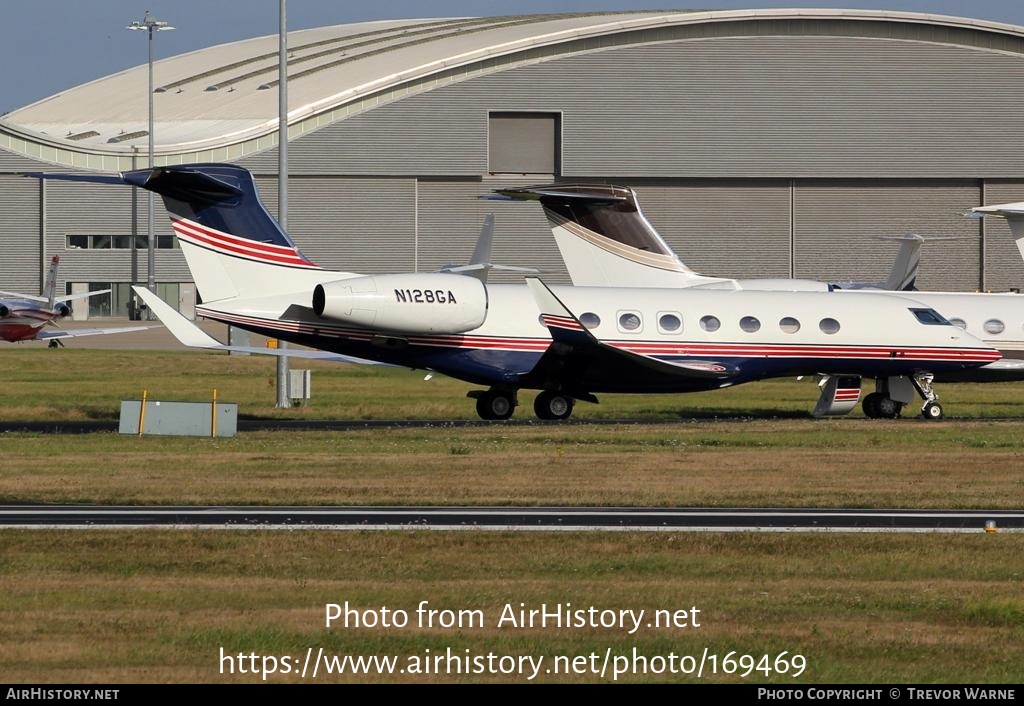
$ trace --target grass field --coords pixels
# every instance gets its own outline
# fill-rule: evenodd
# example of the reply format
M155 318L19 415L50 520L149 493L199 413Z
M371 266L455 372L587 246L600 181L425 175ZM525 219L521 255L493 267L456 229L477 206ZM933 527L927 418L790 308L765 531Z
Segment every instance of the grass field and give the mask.
M386 532L134 530L61 531L0 529L0 672L9 683L207 683L263 681L259 675L221 672L220 654L300 658L306 654L399 656L404 664L451 649L456 656L545 657L542 669L555 667L555 656L617 660L677 656L714 655L719 665L714 674L645 673L633 662L617 681L803 684L1018 684L1024 677L1024 533L947 534L391 531ZM1019 508L1024 505L1022 385L949 385L938 388L950 418L937 423L918 419L810 418L817 391L812 380L780 380L696 395L606 396L600 405L578 405L578 417L677 419L671 424L559 425L243 433L231 438L141 437L109 433L81 435L3 434L0 502L619 505L799 507ZM313 369L313 398L308 408L274 409L274 362L263 358L192 353L13 349L7 350L4 419L116 419L121 399L207 400L216 387L219 400L238 402L241 416L336 419L475 418L467 384L404 370L292 362ZM496 624L505 604L529 608L566 603L603 610L700 610L700 628L526 627ZM267 682L398 683L526 683L529 671L483 673L321 674L315 679L281 671ZM406 610L412 623L404 628L324 626L325 604L347 602L361 611ZM417 626L415 610L422 600L435 609L479 611L484 625ZM610 683L607 672L538 673L534 682ZM796 654L807 661L798 677L789 660ZM753 666L790 664L788 674ZM518 416L527 416L531 397L524 393Z

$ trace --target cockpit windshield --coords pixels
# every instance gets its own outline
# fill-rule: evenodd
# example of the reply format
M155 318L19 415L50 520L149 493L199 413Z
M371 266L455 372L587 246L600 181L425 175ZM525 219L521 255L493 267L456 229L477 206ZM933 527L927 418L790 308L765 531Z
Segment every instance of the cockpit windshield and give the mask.
M933 309L927 308L911 308L910 310L920 323L927 325L953 325L946 318Z

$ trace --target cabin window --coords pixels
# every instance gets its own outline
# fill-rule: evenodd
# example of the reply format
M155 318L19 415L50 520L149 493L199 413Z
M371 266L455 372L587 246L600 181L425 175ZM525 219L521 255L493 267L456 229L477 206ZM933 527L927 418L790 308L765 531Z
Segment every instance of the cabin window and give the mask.
M620 330L632 332L639 331L642 325L642 320L638 312L620 312L618 320Z
M601 321L599 316L592 312L585 312L578 318L581 324L588 329L595 329L600 325Z
M948 321L953 325L964 330L968 327L966 323L963 319L957 318L953 318Z
M950 323L946 319L933 309L917 308L909 309L920 323L928 325L946 325Z
M798 320L792 317L785 317L780 320L779 325L780 329L785 333L792 334L798 332L800 329L800 324Z
M1005 329L1005 325L1000 319L990 319L984 322L983 327L984 331L990 334L1001 334Z
M680 331L682 327L682 322L680 316L674 313L662 313L659 317L659 327L661 331L668 333L675 333Z
M840 325L838 321L833 318L825 317L819 323L819 327L822 332L826 334L836 334L840 329Z
M714 332L720 329L720 322L718 318L714 316L708 315L700 318L700 325L703 330L710 332Z
M740 326L741 330L751 333L756 332L760 329L761 325L760 321L756 317L750 316L746 316L740 319Z

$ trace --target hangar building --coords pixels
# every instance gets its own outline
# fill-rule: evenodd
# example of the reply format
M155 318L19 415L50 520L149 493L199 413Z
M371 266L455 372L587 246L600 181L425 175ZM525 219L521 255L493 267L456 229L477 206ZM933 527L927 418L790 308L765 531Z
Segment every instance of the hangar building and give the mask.
M1003 222L963 218L972 206L1024 199L1024 27L947 16L889 11L833 10L750 10L746 11L602 13L383 21L326 27L289 33L289 230L306 255L323 267L368 273L421 271L466 261L486 213L496 213L495 262L543 269L553 283L569 281L538 204L481 201L494 188L550 182L599 182L633 186L649 219L690 268L712 276L883 279L899 244L874 238L911 232L957 239L925 246L920 289L997 291L1024 286L1024 267ZM61 284L68 292L113 287L113 294L90 302L91 316L127 315L131 282L146 282L146 194L123 187L27 179L18 172L42 170L118 171L146 166L148 138L147 66L141 65L10 112L0 118L0 239L5 256L2 289L38 291L50 256L61 255ZM273 35L204 49L154 63L156 164L227 161L252 169L271 212L277 208L277 36ZM158 198L156 278L162 296L190 314L196 292Z

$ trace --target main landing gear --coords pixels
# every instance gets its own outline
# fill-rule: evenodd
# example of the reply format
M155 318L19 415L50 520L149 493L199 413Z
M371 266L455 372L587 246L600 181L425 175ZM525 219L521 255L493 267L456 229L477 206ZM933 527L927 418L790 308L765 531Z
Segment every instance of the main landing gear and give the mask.
M505 420L511 417L518 403L516 391L494 388L485 391L481 390L472 390L466 395L476 399L476 411L481 418L487 420Z
M486 420L502 420L509 419L518 405L516 390L510 389L492 388L488 390L473 390L466 395L476 399L476 409L479 416ZM539 392L534 401L534 411L537 417L543 420L564 420L571 416L575 402L574 398L561 392L546 390Z
M876 379L876 392L868 394L863 400L862 407L865 415L870 418L900 418L903 407L913 400L915 393L924 400L921 410L921 415L924 419L935 420L943 418L944 412L932 385L934 375L930 373L922 373L912 376L902 376Z

